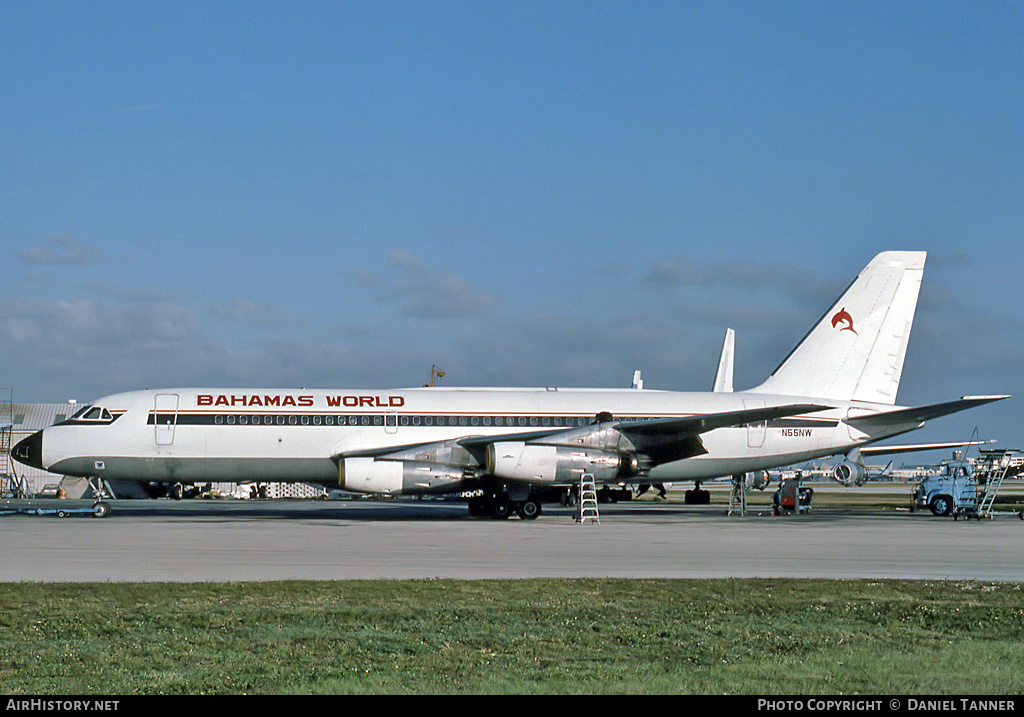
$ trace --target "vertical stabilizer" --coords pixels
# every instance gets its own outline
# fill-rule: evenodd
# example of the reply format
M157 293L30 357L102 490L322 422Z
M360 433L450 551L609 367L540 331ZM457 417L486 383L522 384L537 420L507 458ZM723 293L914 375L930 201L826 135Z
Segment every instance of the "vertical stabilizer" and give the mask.
M727 328L713 388L713 392L733 392L734 357L734 349L735 333L733 329Z
M877 255L764 384L751 392L863 401L891 405L895 403L924 268L926 252L887 252Z

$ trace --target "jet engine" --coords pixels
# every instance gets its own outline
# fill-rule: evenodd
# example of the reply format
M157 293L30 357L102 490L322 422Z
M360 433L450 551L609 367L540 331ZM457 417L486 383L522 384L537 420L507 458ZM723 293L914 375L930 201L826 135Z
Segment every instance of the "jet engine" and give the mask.
M745 474L745 483L747 489L763 490L768 487L771 481L770 474L766 471L753 471Z
M538 483L577 483L583 473L592 475L597 483L613 482L621 478L635 476L640 472L636 455L624 452L586 447L532 444L516 441L490 443L487 452L487 471L498 478Z
M443 464L415 461L389 460L370 458L344 458L339 463L339 485L345 489L360 492L391 494L421 494L450 491L463 481L465 476L462 468Z
M855 486L862 486L867 482L868 476L868 472L864 465L848 460L836 465L833 470L833 478L841 484L848 487Z

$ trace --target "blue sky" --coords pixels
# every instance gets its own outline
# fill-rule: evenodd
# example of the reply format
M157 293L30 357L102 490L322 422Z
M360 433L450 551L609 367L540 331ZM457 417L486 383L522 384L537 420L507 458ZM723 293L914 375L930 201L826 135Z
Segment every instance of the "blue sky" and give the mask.
M6 298L0 307L0 379L23 402L81 400L133 388L181 385L376 387L422 385L434 363L446 371L444 385L624 386L640 368L648 388L708 390L726 326L737 330L737 389L760 383L874 254L887 249L928 250L929 259L900 395L901 404L934 403L969 393L1024 393L1021 307L1024 221L1024 8L1019 3L815 2L762 3L434 2L355 3L13 3L3 8L0 132L0 218ZM921 438L958 438L972 430L1023 448L1017 399L931 423Z

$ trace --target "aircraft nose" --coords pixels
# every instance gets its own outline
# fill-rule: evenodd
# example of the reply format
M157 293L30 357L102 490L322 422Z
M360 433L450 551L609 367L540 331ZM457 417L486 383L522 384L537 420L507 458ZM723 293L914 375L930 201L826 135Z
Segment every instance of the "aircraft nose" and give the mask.
M42 462L42 443L43 431L38 431L17 443L11 451L11 456L18 461L33 468L43 469Z

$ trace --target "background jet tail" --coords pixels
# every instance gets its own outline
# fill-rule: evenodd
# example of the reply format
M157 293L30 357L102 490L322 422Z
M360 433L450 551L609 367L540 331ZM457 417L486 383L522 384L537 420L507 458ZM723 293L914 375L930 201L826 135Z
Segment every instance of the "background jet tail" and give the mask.
M924 268L926 252L884 252L875 257L829 310L767 380L751 392L845 400L854 400L893 405L895 403Z
M733 392L734 363L735 343L735 333L733 329L727 328L719 363L713 386L713 392Z

